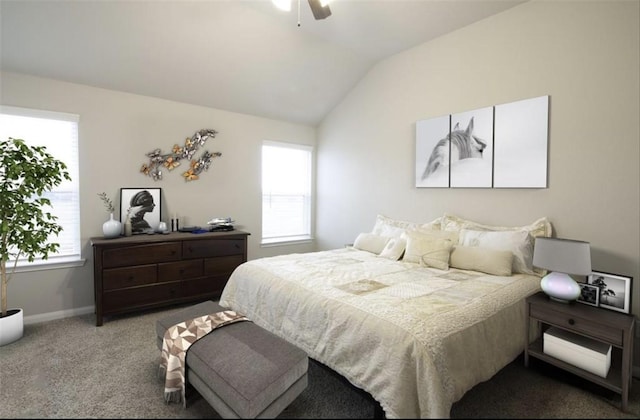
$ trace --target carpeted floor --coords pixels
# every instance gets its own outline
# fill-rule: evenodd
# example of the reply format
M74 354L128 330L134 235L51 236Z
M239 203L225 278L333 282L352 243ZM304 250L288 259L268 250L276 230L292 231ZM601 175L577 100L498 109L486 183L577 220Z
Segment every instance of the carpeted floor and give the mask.
M163 381L156 375L160 355L156 346L155 321L178 309L174 308L106 319L103 326L96 328L93 314L25 326L24 338L0 348L0 418L220 418L196 392L190 394L186 410L179 404L166 405L162 397ZM640 418L640 381L634 378L627 414L620 411L620 395L597 386L533 359L529 369L525 369L520 357L488 381L477 385L452 407L451 418ZM278 418L372 418L376 405L369 395L356 389L338 375L311 360L309 371L309 386Z

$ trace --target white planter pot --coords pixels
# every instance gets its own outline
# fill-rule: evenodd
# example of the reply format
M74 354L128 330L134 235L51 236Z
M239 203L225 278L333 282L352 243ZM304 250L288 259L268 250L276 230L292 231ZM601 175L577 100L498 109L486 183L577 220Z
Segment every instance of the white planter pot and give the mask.
M0 346L4 346L20 339L23 335L23 328L24 324L23 319L23 311L20 307L19 309L8 309L6 317L0 317Z

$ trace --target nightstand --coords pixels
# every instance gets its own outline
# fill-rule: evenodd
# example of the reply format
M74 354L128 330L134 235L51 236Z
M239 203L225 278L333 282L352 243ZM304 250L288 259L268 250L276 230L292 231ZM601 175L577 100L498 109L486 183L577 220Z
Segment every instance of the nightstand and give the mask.
M526 338L524 356L524 365L528 368L530 356L544 361L620 394L622 402L622 410L627 411L629 391L632 378L633 338L635 322L635 316L611 311L574 302L564 303L553 301L543 291L526 298ZM548 355L543 352L543 331L552 326L599 341L612 346L611 367L606 378L596 375ZM529 343L530 329L532 322L537 322L539 333L538 338Z

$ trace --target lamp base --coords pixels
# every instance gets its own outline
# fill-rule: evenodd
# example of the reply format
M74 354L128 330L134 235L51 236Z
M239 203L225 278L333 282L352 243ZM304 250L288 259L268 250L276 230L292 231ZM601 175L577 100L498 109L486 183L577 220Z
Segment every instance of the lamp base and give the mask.
M549 299L553 301L566 304L570 304L572 301L567 300L554 297L549 295Z
M567 274L556 272L551 272L541 279L540 285L543 291L552 299L560 302L567 303L574 301L580 296L581 289L576 281Z

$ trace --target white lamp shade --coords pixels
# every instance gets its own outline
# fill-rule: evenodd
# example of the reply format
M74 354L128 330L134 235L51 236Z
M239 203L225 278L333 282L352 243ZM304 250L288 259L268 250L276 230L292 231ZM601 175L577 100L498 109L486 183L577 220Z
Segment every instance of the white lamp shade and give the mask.
M587 242L568 239L550 238L536 238L535 242L533 260L533 265L537 267L553 271L577 275L589 275L591 272L591 263L590 244Z

